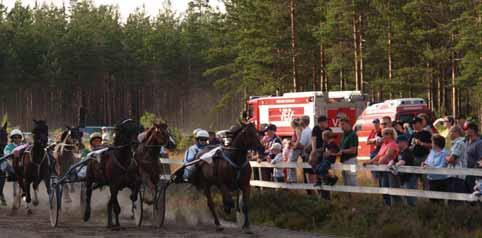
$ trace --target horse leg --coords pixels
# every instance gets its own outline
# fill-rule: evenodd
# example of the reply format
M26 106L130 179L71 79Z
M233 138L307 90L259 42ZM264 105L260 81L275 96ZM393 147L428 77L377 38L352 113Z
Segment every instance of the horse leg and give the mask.
M245 232L249 234L251 233L250 228L250 226L248 214L248 206L250 194L250 189L249 185L250 184L246 185L242 188L242 193L240 199L241 204L240 205L244 218L244 223L242 227L242 228Z
M30 208L31 198L30 187L31 183L32 182L27 180L24 184L24 189L25 195L24 200L26 203L25 208L27 212L27 214L32 214L32 212Z
M91 205L92 187L92 182L88 182L90 181L86 182L86 195L85 200L86 198L85 205L85 210L83 219L85 223L86 222L90 219L91 211Z
M110 194L111 194L108 205L108 225L110 225L112 227L118 227L120 226L119 221L120 206L117 199L118 189L114 187L111 187L110 190ZM113 216L115 218L115 222L116 223L112 224L112 220Z
M33 185L34 198L32 202L34 206L38 206L39 205L38 192L39 183L34 182Z
M67 203L71 203L72 201L70 194L69 188L68 184L65 184L63 188L63 200Z
M216 229L218 231L222 231L223 229L220 225L220 224L219 220L215 211L214 203L211 194L210 188L208 185L205 189L205 195L207 199L207 204L213 216L215 221Z
M228 215L234 207L234 202L232 198L232 195L226 185L220 185L219 188L221 192L223 199L224 210Z

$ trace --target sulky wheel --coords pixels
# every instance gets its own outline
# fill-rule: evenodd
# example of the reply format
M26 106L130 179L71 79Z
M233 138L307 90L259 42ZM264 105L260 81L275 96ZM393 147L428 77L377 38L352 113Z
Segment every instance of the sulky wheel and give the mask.
M87 187L86 182L82 182L81 184L80 193L80 207L81 217L84 217L86 208L87 206L87 198L86 200L87 194Z
M55 177L51 178L50 191L48 195L49 195L49 208L50 222L52 227L56 227L57 226L60 219L61 207L61 200L62 196L63 186L61 185L56 184L57 178Z
M164 180L161 180L158 185L156 189L156 191L155 198L153 206L153 216L154 222L156 226L161 227L164 225L165 218L166 198L166 191L168 186L168 182Z
M136 226L140 227L142 226L143 216L143 193L145 189L144 185L141 185L139 190L137 193L137 198L134 203L133 201L132 211L136 225Z

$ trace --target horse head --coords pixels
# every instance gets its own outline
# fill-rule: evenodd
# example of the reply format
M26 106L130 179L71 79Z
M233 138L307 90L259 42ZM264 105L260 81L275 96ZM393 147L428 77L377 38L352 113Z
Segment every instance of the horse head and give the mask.
M141 128L137 122L131 119L127 119L116 125L114 131L115 131L114 144L116 146L128 146L137 145L138 143L137 137L140 132L141 132Z
M32 132L33 136L34 144L40 145L42 147L46 147L48 143L48 128L47 123L43 120L33 120L34 124L34 126Z
M254 123L247 123L241 122L240 125L231 129L232 136L233 138L232 143L233 147L245 150L254 150L260 153L264 153L265 148L260 141L258 135L259 134L255 127Z
M146 131L144 139L140 142L150 145L154 145L163 146L168 149L175 149L176 145L174 140L168 128L168 126L165 122L162 122L158 123L153 123L153 126Z
M3 126L3 127L0 128L0 146L4 146L8 144L8 131L7 133L8 122L5 122Z
M82 147L83 147L82 140L83 132L80 131L80 128L76 127L74 127L66 126L66 130L62 132L61 138L61 142L66 144L72 146L76 152L79 152Z

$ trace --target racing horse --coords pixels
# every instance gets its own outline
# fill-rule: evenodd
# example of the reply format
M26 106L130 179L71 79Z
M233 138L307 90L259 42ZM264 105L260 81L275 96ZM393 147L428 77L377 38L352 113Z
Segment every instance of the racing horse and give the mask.
M71 127L67 126L60 136L60 141L57 142L54 149L53 157L55 161L55 172L57 176L64 176L71 166L79 159L75 156L79 154L83 146L82 141L82 136L83 134L78 127ZM71 202L70 193L71 192L74 192L74 184L71 184L71 190L69 191L67 183L64 188L63 192L64 200L69 203Z
M32 132L34 141L32 146L27 147L19 156L15 156L12 160L13 167L17 178L17 182L22 190L22 197L25 197L27 213L31 215L30 204L32 202L30 190L30 185L33 184L34 196L33 205L37 206L39 203L37 194L40 182L44 181L47 191L50 191L50 180L51 162L45 151L48 143L48 127L46 122L42 120L33 120L34 125ZM16 197L17 203L19 202L19 198Z
M153 126L139 135L139 141L140 143L136 150L135 157L138 164L139 174L145 187L145 191L143 193L144 202L149 205L153 205L155 218L158 222L158 226L163 225L164 214L160 214L160 210L164 204L162 199L164 194L161 194L160 174L162 174L162 166L159 159L162 146L168 149L175 149L176 145L168 129L168 125L165 123L153 123Z
M138 144L137 137L140 131L140 126L134 120L128 119L115 126L115 135L113 145L102 151L98 160L88 160L85 181L86 191L84 217L84 221L89 221L91 213L91 198L93 189L108 185L110 192L110 198L107 207L108 214L107 217L107 223L108 227L119 227L119 214L121 210L117 197L119 191L126 187L130 188L132 192L131 197L133 204L138 198L138 194L140 183L137 168L137 163L133 157L133 153Z
M4 149L8 143L8 134L7 130L8 124L7 120L1 128L0 126L0 156L1 156L5 155L3 153ZM3 189L5 184L6 178L7 173L5 172L0 170L0 199L4 199Z
M215 210L213 199L211 193L211 187L214 186L218 187L222 194L226 212L228 212L233 205L231 193L235 191L240 192L237 200L238 204L237 208L240 209L244 217L242 229L247 233L250 233L250 225L248 215L248 206L250 194L250 181L252 170L247 157L250 150L254 150L261 154L264 154L264 147L258 138L258 132L252 123L245 123L241 122L241 125L231 129L232 139L231 145L227 147L218 147L219 153L215 153L211 163L198 159L193 162L197 167L193 175L191 182L195 187L203 191L207 199L207 204L214 218L214 222L218 231L224 230L221 226ZM182 178L182 168L175 172L174 180ZM205 151L200 153L201 156Z

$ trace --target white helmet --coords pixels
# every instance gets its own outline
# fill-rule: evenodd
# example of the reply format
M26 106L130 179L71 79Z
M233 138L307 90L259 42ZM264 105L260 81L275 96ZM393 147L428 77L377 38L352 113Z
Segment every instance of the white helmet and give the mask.
M209 133L205 130L200 129L200 130L197 131L195 135L196 140L198 138L209 138Z
M204 129L199 128L195 128L197 129L194 129L192 133L194 137L195 136L196 138L197 133L202 130Z
M10 136L8 137L12 138L14 136L21 136L23 139L23 134L21 130L17 129L13 129L10 133Z

